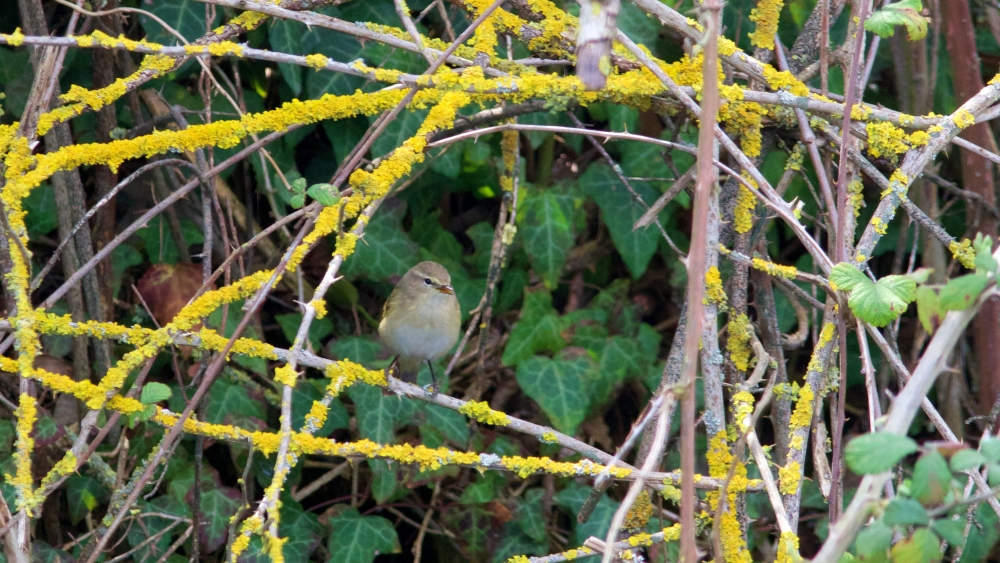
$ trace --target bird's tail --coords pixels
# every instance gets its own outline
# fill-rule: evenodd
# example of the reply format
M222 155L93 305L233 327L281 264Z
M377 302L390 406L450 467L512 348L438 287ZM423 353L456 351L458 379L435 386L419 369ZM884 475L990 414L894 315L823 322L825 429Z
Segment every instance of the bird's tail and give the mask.
M404 382L416 384L421 360L415 359L399 358L397 363L399 371L399 378Z

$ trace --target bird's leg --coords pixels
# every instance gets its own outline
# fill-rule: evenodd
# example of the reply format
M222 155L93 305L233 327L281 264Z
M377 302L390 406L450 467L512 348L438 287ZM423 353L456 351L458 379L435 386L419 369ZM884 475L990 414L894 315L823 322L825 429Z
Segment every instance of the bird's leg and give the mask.
M434 374L433 366L430 360L426 360L431 374L432 380L432 397L436 396L438 392L438 386L435 373Z
M399 367L397 363L398 355L393 357L390 363L385 369L385 373L388 383L388 379L392 374L393 367L396 366L398 372Z

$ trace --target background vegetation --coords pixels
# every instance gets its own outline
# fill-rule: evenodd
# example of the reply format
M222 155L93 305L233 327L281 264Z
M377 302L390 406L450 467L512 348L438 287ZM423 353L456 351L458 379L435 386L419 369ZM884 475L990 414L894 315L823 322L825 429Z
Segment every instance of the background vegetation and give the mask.
M492 561L561 561L590 555L675 562L682 553L729 563L754 560L979 561L988 559L1000 534L1000 443L991 438L1000 406L1000 308L992 241L997 238L994 122L1000 86L989 83L1000 60L1000 5L992 1L736 0L695 6L690 0L506 0L349 0L89 2L18 0L0 8L3 310L0 326L0 525L6 561ZM434 370L445 384L438 395L383 375L392 360L375 335L382 305L399 276L422 259L446 265L462 305L465 339ZM580 10L619 11L606 88L588 91L573 73ZM719 181L712 182L713 121L696 117L717 112L726 136L716 145ZM719 52L718 85L701 79Z

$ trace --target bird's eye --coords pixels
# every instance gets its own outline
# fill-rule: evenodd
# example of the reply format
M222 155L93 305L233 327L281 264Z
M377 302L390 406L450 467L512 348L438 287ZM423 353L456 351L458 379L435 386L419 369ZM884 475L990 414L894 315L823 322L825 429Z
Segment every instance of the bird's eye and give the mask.
M425 284L429 286L432 285L432 280L429 278L425 278L424 281Z

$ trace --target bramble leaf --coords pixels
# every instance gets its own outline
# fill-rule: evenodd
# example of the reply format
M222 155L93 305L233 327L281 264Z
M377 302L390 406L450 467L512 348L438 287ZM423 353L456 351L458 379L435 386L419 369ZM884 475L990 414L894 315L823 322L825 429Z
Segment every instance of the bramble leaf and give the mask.
M151 405L155 403L169 399L172 394L171 389L165 384L155 382L151 382L144 385L140 394L140 401L147 405Z
M853 266L846 263L839 263L831 270L830 281L838 290L849 291L848 304L856 317L877 327L882 327L899 317L916 297L916 280L906 275L891 275L873 282Z
M910 498L899 496L892 500L886 507L883 518L886 525L928 525L929 519L926 511L920 503Z
M857 267L845 262L837 263L831 270L830 277L830 282L836 286L835 289L851 292L857 285L871 282Z
M986 286L988 279L985 274L967 274L951 280L941 289L939 299L941 309L945 311L955 311L967 309L976 299Z
M971 449L963 449L951 456L950 462L950 466L953 471L963 471L979 467L986 462L986 458L980 453Z
M928 528L918 528L911 537L903 540L894 545L891 550L893 561L912 563L931 563L940 561L943 555L940 550L938 538Z
M947 463L941 455L935 449L922 455L915 465L911 483L910 494L925 506L935 505L943 501L948 492L952 476Z
M933 334L941 322L944 313L941 309L938 296L933 288L926 286L918 286L916 294L916 298L918 317L923 327L928 334Z
M895 27L901 25L906 28L909 42L916 41L926 37L928 29L928 20L920 13L922 8L920 0L903 0L895 3L886 5L881 9L871 14L864 24L864 28L884 38L893 36L895 32Z
M876 432L862 435L850 441L845 448L845 461L852 471L859 474L872 474L881 473L889 470L901 459L917 450L917 443L908 437L885 432Z

